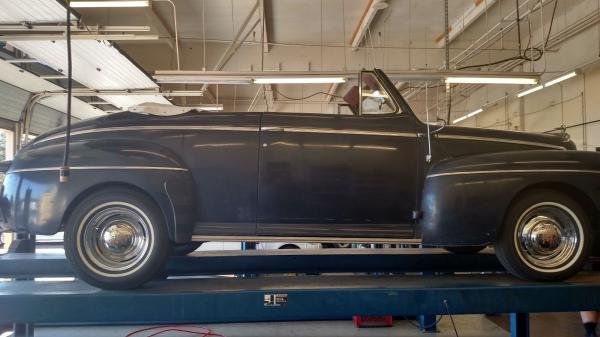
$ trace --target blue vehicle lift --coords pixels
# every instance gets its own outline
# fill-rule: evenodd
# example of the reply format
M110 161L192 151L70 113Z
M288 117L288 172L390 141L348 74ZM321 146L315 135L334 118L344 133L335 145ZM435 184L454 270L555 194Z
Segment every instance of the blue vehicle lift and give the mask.
M0 324L17 324L16 337L28 336L36 325L102 325L253 322L350 319L353 315L376 316L388 315L401 316L511 313L511 336L528 337L528 313L589 310L597 310L600 306L600 273L582 273L566 282L540 283L519 280L503 272L494 254L454 255L439 250L397 249L356 250L324 249L316 251L290 250L268 251L211 252L171 259L168 269L169 275L212 275L189 278L173 278L151 282L140 289L129 291L109 291L97 289L80 281L62 282L41 282L28 280L0 283ZM65 276L73 274L62 255L9 254L0 257L0 277L30 278L34 276ZM270 276L251 278L215 276L232 273L285 273L290 271L312 273L337 272L363 272L355 275L330 274L326 275ZM468 272L464 274L447 274L455 271Z

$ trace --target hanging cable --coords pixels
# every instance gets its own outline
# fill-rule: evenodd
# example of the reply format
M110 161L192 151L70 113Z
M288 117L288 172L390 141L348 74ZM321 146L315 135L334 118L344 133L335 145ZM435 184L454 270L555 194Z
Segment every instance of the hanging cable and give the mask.
M69 181L70 170L68 165L70 145L71 127L71 112L72 90L72 63L71 40L71 13L70 0L66 0L66 33L67 55L67 117L65 135L65 141L63 157L63 162L59 172L59 180L61 183L65 183Z
M202 30L203 50L203 63L202 70L206 72L206 45L205 26L205 0L203 0L202 3Z
M519 55L521 55L522 48L521 39L521 33L520 20L521 22L520 15L519 0L515 0L516 8L516 21L517 29L518 41L518 45Z
M543 49L536 47L530 47L531 40L529 41L527 46L524 51L521 48L520 35L520 21L519 14L517 14L517 25L519 33L519 55L487 63L471 65L456 68L459 70L463 70L467 69L474 68L488 67L512 61L519 60L534 62L541 59L548 45L557 8L558 0L555 0L554 5L553 12L550 21L550 26L545 40L543 44Z
M307 96L296 98L290 97L284 94L272 87L272 91L285 98L288 100L293 101L301 101L319 95L324 95L340 99L343 99L343 97L336 95L327 93L322 91L316 92Z
M459 335L452 315L449 309L448 302L445 298L443 301L443 303L444 305L448 316L449 316L454 330L455 336L455 337L459 337Z

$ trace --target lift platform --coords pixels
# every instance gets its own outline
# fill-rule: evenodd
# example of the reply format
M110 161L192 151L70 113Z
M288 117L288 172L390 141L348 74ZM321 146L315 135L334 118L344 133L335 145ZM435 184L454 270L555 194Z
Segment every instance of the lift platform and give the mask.
M448 272L484 272L503 271L503 268L491 250L485 250L479 254L453 255L442 249L426 249L404 248L402 249L346 249L284 250L210 251L193 253L187 256L171 258L167 268L167 274L171 276L232 274L321 273L346 273L351 272L378 273L382 272L395 273L417 272L421 273ZM0 256L0 278L60 277L74 275L65 258L64 254L33 253L12 253Z
M214 275L153 281L136 291L105 291L90 286L80 281L61 282L19 281L0 283L0 324L19 323L35 325L97 325L252 322L349 319L354 315L376 316L381 315L404 316L497 313L511 313L512 336L528 336L528 313L587 310L600 308L600 273L582 273L566 282L552 283L538 283L519 280L501 271L491 254L455 255L438 252L426 255L415 250L410 252L395 250L395 254L387 250L379 255L374 251L359 253L322 250L310 253L299 251L278 253L252 252L219 254L215 253L175 259L170 264L170 272L190 275L195 267L199 268L199 274L210 273ZM12 273L33 275L34 271L22 270L50 261L57 264L63 263L63 275L70 272L62 257L22 256L9 255L0 258L0 278ZM244 261L252 265L242 271L284 272L293 267L305 265L305 272L344 271L356 271L370 265L378 274L339 274L253 277L215 276L215 274L228 273L243 265ZM462 270L470 273L447 275L447 268L436 264L444 261L455 266L463 264ZM465 267L467 259L489 259L486 267L481 260L479 268ZM230 265L215 265L226 257ZM5 269L16 268L16 264L21 264L21 271ZM427 275L420 273L424 269L428 270ZM286 263L277 262L283 257ZM281 265L292 265L289 269Z

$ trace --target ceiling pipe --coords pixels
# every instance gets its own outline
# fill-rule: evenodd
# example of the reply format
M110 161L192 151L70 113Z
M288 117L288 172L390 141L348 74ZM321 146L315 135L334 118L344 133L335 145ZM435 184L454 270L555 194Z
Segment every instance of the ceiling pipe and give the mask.
M175 43L176 59L177 65L177 69L180 70L180 62L179 47L178 28L177 14L176 7L172 0L152 0L155 2L159 2L159 1L163 2L167 2L171 4L173 10L174 24Z

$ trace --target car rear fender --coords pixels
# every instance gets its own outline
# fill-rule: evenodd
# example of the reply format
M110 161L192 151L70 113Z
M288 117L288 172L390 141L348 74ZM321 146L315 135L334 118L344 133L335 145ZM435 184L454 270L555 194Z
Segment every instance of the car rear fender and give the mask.
M48 143L38 147L32 146L20 152L9 171L4 185L3 200L8 204L9 214L5 227L17 231L26 231L38 234L53 234L60 230L72 210L89 194L110 186L126 186L143 192L155 202L163 214L172 240L176 242L185 242L190 240L193 223L194 187L193 179L189 170L173 149L145 140L119 139L99 139L97 140L76 140L71 143L70 162L71 171L68 183L58 183L58 169L44 169L60 167L63 147L59 144Z

